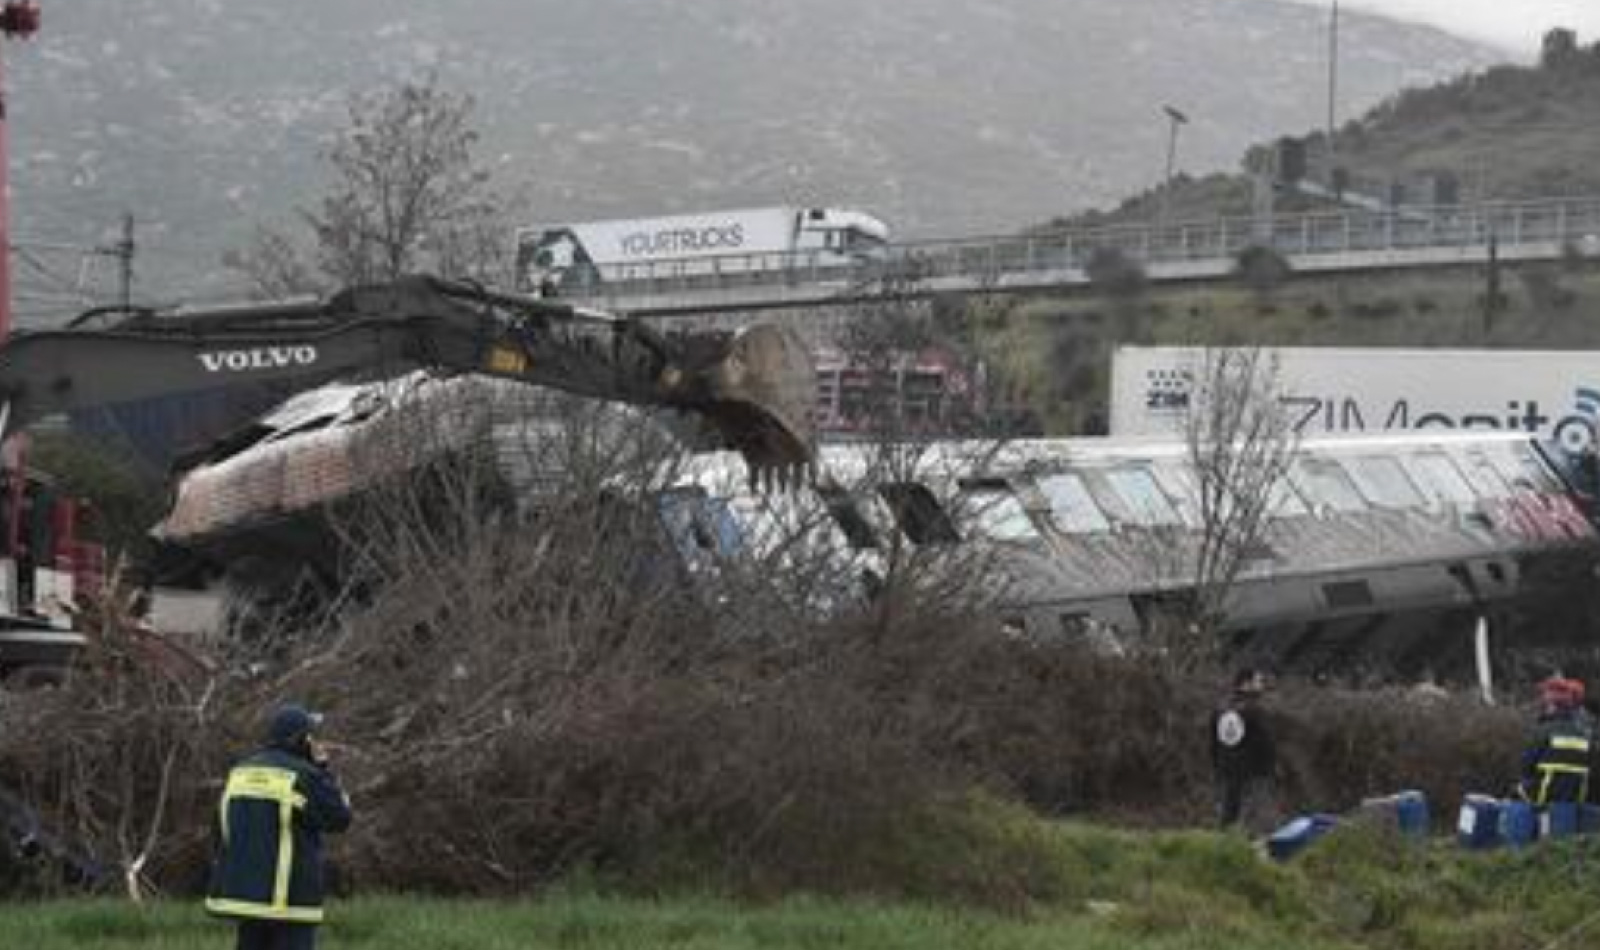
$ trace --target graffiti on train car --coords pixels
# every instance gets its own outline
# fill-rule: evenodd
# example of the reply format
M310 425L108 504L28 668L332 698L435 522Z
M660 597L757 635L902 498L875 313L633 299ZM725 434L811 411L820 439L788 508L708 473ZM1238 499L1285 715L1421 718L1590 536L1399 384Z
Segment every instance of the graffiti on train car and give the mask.
M1573 498L1567 495L1524 491L1505 498L1485 502L1485 512L1496 527L1506 530L1518 537L1534 540L1553 541L1585 539L1595 536L1595 528Z

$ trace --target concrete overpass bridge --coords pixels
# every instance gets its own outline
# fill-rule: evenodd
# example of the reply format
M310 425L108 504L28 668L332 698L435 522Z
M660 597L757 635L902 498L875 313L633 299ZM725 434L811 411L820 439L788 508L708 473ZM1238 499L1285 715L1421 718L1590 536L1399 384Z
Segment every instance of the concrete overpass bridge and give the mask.
M707 260L632 265L579 280L570 274L562 288L563 297L651 318L850 304L882 297L887 289L910 296L1032 292L1067 289L1089 285L1089 265L1096 255L1113 250L1140 264L1151 282L1210 281L1234 276L1240 252L1252 246L1272 247L1299 273L1332 273L1484 265L1492 256L1507 262L1559 259L1570 254L1600 258L1600 197L1374 211L1352 210L1276 216L1270 219L1234 218L898 243L871 259L839 264L826 252L742 255Z

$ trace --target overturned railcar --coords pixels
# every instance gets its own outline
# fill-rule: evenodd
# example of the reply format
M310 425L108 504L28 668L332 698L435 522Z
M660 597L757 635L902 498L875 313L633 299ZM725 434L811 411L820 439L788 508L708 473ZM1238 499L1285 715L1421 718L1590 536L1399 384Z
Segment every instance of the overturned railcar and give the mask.
M1534 439L1505 433L1410 433L1376 438L1306 440L1273 490L1267 519L1249 545L1227 599L1225 631L1237 651L1287 670L1311 674L1466 675L1484 638L1497 653L1587 653L1591 647L1600 538L1584 504ZM1136 643L1193 584L1192 552L1207 532L1189 451L1179 442L1066 439L1016 442L823 447L811 480L784 490L750 486L738 457L714 452L670 468L650 490L667 552L676 552L695 575L712 573L717 565L798 557L832 562L819 599L829 604L869 596L895 553L977 552L999 583L992 601L1000 627L1035 637L1069 637L1109 649ZM396 388L346 387L304 397L183 479L161 534L168 541L219 562L244 560L336 572L338 537L325 525L327 512L367 490L377 476L411 470L438 455L472 452L489 459L520 505L536 507L553 468L566 464L572 436L565 423L483 380L417 378ZM656 417L606 406L597 417L631 440Z
M1471 433L1306 441L1273 489L1260 530L1244 540L1239 571L1226 598L1224 629L1235 651L1285 670L1334 676L1467 675L1475 666L1480 638L1498 655L1575 659L1589 655L1596 641L1596 573L1600 544L1586 499L1574 492L1536 440L1514 434ZM1004 599L1005 627L1039 637L1080 637L1091 643L1128 645L1147 633L1194 583L1194 550L1218 526L1204 524L1190 452L1183 444L1093 439L1030 441L979 453L971 446L931 453L920 480L859 488L852 497L884 513L855 518L856 528L836 542L858 547L883 543L863 531L898 532L908 543L985 546L1010 582Z

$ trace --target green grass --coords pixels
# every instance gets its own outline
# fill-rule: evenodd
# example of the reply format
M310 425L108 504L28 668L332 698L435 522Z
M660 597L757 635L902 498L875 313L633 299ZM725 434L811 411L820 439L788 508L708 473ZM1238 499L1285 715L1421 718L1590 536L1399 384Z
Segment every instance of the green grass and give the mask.
M1204 916L1161 932L1138 933L1110 916L1039 914L1022 917L912 905L884 905L799 898L752 908L710 899L648 900L558 895L535 902L503 903L383 898L338 905L324 931L324 947L401 950L509 950L513 948L559 948L563 950L601 950L662 947L689 950L945 950L1037 950L1268 950L1333 948L1338 945L1312 942L1288 944L1270 934L1253 935L1210 928ZM109 902L10 907L0 917L0 945L35 950L102 948L109 950L220 950L231 945L229 928L188 905L168 904L143 909Z
M801 895L739 900L673 891L658 881L654 896L613 895L594 879L523 901L478 901L390 896L334 902L325 932L325 947L463 950L502 948L611 948L921 950L992 948L1083 950L1535 950L1565 937L1562 947L1600 947L1600 917L1593 893L1600 876L1600 839L1582 839L1511 853L1464 853L1446 838L1418 844L1367 826L1343 828L1288 866L1266 862L1241 838L1202 832L1140 832L1038 819L1021 809L980 797L891 860L884 855L861 857L882 863L862 878L894 893L844 898ZM166 902L143 908L104 900L10 905L0 912L0 947L30 950L222 950L231 940L227 924L206 918L193 902Z
M1109 394L1111 351L1118 343L1295 346L1423 346L1593 349L1600 346L1600 324L1591 318L1600 308L1600 265L1591 259L1580 263L1506 264L1501 275L1501 302L1491 321L1484 315L1485 278L1481 268L1351 275L1298 275L1268 294L1257 294L1236 281L1183 285L1152 285L1134 298L1115 300L1094 291L1018 299L969 314L975 345L1004 387L1036 412L1049 434L1073 434L1101 415Z

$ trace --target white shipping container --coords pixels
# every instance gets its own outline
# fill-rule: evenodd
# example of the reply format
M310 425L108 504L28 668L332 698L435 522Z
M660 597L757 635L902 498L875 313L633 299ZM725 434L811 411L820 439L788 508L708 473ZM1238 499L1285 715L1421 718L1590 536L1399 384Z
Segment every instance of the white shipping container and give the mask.
M1258 366L1277 375L1277 389L1298 430L1305 435L1377 433L1426 429L1523 430L1552 440L1570 453L1592 446L1600 403L1600 352L1499 350L1298 347L1263 349ZM1206 366L1206 349L1197 347L1119 347L1113 357L1110 416L1110 433L1120 436L1171 435L1182 430L1195 378Z
M681 215L648 219L615 220L573 224L568 226L587 251L594 265L603 267L658 260L683 260L715 256L772 252L780 253L792 250L797 222L794 209L769 208L740 211Z
M559 285L573 281L585 285L725 273L761 272L809 264L842 265L880 251L888 237L887 225L867 213L847 209L773 207L652 217L580 222L518 229L516 237L518 282L525 289L534 290L547 279Z

